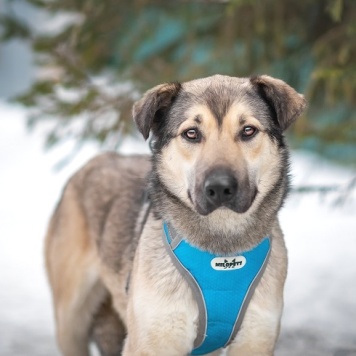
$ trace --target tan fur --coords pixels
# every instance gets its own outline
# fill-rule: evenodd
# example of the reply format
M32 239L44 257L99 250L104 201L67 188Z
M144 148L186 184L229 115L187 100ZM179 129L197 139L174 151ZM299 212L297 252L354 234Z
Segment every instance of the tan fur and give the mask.
M78 204L78 197L73 187L69 184L64 193L62 202L57 209L62 213L52 218L46 241L46 266L53 291L57 329L57 338L63 354L76 356L88 354L88 334L92 319L92 314L104 297L106 293L100 280L99 273L99 262L93 241L89 237L88 226Z
M272 243L271 253L267 266L248 306L241 328L226 353L231 356L269 356L273 354L280 327L280 320L283 307L283 289L287 271L287 253L277 215L288 185L287 168L287 151L283 145L281 133L305 107L305 99L283 82L264 75L252 79L215 76L182 84L162 84L150 90L134 106L133 113L137 126L146 139L151 131L153 139L153 166L147 156L123 156L113 153L107 153L94 158L70 179L50 223L46 239L46 265L53 296L57 328L57 339L62 353L66 356L89 355L88 344L93 339L103 355L117 355L122 351L123 356L184 356L191 352L197 333L199 312L196 301L188 284L175 267L165 249L162 238L162 220L170 221L191 244L216 253L235 253L253 248L264 236L270 236ZM201 188L211 171L228 168L238 183L237 197L246 196L246 202L237 201L231 208L220 206L207 214L198 212L197 207L205 193ZM184 131L196 127L204 138L197 144L184 138ZM241 133L245 126L257 127L258 133L252 140L242 140ZM148 204L144 202L144 192L148 185L152 206L151 211L147 210ZM276 115L273 119L269 110L271 106ZM217 356L221 349L211 354Z

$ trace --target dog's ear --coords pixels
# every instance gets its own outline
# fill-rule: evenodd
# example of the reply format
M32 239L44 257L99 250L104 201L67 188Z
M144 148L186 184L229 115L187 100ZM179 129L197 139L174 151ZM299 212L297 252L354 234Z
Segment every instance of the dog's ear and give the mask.
M306 107L307 103L303 95L298 93L291 87L283 81L266 75L262 75L249 78L253 86L254 86L258 93L267 103L276 117L280 128L284 131L298 118Z
M171 106L174 100L178 94L181 88L181 83L168 83L159 85L147 91L141 99L134 104L133 109L133 118L139 130L146 140L149 136L150 130L160 121Z

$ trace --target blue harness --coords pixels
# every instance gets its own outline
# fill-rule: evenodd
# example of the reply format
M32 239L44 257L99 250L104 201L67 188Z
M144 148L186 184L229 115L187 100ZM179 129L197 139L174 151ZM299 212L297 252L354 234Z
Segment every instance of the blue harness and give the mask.
M175 266L183 276L191 287L197 303L199 312L198 330L191 355L203 355L227 346L233 341L240 327L249 302L266 266L270 252L271 244L269 237L264 238L259 245L248 251L232 256L222 256L203 251L191 245L170 225L163 223L163 238L165 246Z

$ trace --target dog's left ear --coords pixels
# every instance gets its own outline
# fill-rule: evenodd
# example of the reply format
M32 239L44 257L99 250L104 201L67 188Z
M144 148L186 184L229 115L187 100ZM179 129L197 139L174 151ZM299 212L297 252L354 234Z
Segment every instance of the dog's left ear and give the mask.
M132 114L133 112L133 118L139 130L145 139L146 140L149 136L150 130L154 129L155 125L159 125L164 116L171 106L174 100L178 94L181 88L181 83L168 83L159 85L147 91L141 99L134 104Z
M278 124L283 131L285 130L299 117L306 107L307 103L303 95L298 93L291 87L283 81L266 75L263 75L250 78L251 83L256 89L259 94L268 104L277 117Z

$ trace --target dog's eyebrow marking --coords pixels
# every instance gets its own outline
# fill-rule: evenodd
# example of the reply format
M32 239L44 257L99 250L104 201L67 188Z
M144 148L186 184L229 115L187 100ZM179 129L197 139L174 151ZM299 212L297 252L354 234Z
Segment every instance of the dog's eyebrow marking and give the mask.
M246 119L244 115L241 115L239 119L239 123L241 126L245 124L246 123Z
M200 116L199 114L195 116L194 120L197 124L201 124L202 120L201 115Z

